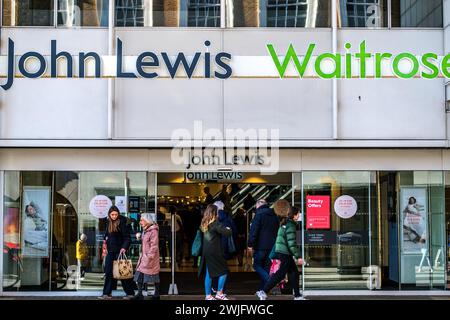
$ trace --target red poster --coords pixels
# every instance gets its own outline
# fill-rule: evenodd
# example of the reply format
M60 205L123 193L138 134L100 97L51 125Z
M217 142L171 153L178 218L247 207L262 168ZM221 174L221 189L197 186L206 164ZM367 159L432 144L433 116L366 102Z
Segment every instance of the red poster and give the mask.
M309 196L309 194L306 198L306 229L330 229L330 196Z

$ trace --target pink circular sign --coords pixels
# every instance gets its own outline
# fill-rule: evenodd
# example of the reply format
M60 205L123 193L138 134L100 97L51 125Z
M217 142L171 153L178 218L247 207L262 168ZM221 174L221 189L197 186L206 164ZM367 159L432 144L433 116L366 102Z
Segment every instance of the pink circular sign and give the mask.
M107 217L109 208L112 206L112 201L107 197L103 195L98 195L91 199L89 206L90 213L95 217L98 218L105 218Z
M334 210L336 214L340 217L344 219L347 219L353 217L356 213L357 209L357 205L356 201L353 197L346 195L344 195L337 198L334 204Z

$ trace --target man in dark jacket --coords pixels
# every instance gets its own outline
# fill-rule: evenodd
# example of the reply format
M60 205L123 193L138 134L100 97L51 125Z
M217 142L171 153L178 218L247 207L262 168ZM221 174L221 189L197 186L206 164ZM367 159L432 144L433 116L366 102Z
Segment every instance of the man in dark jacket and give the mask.
M275 243L278 229L279 227L279 219L264 199L259 199L256 203L256 214L251 224L248 242L248 250L253 252L253 267L255 271L261 279L261 282L257 294L263 290L265 284L269 278L269 274L271 262L269 258L269 255Z

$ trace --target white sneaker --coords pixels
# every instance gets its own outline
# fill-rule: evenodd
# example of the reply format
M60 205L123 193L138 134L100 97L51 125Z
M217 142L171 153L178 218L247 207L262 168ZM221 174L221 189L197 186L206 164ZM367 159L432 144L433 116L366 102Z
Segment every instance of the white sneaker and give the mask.
M304 300L306 299L302 296L298 296L300 297L294 297L294 300Z
M267 294L263 291L258 291L256 294L260 300L266 300L267 298Z
M216 300L229 300L225 294L216 294L215 299Z

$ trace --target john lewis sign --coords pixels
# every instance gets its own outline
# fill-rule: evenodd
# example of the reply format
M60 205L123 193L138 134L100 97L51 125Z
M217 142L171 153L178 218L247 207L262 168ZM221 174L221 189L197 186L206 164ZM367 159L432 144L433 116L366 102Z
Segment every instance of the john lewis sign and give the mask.
M207 39L203 44L204 48L189 56L183 52L174 53L147 51L134 56L123 56L123 42L118 38L116 42L116 56L101 56L95 52L84 52L72 53L58 50L57 40L50 40L51 54L47 57L37 51L29 51L16 58L14 40L8 39L8 56L0 56L0 77L6 77L6 82L1 86L5 91L11 88L16 77L33 79L42 77L55 78L61 77L68 78L100 78L105 77L128 78L142 78L151 79L164 77L175 78L216 78L222 80L232 77L261 78L318 78L327 79L374 78L393 77L405 79L418 78L430 79L441 78L450 78L450 54L442 56L432 52L427 52L420 55L405 52L394 55L388 52L371 53L367 48L365 40L358 44L356 53L350 53L353 44L348 43L344 45L346 53L317 52L315 43L309 43L303 56L298 55L299 50L291 44L287 49L283 48L276 49L274 45L268 44L260 50L268 53L267 55L255 56L233 56L229 53L221 51L214 54L208 51L212 43Z

